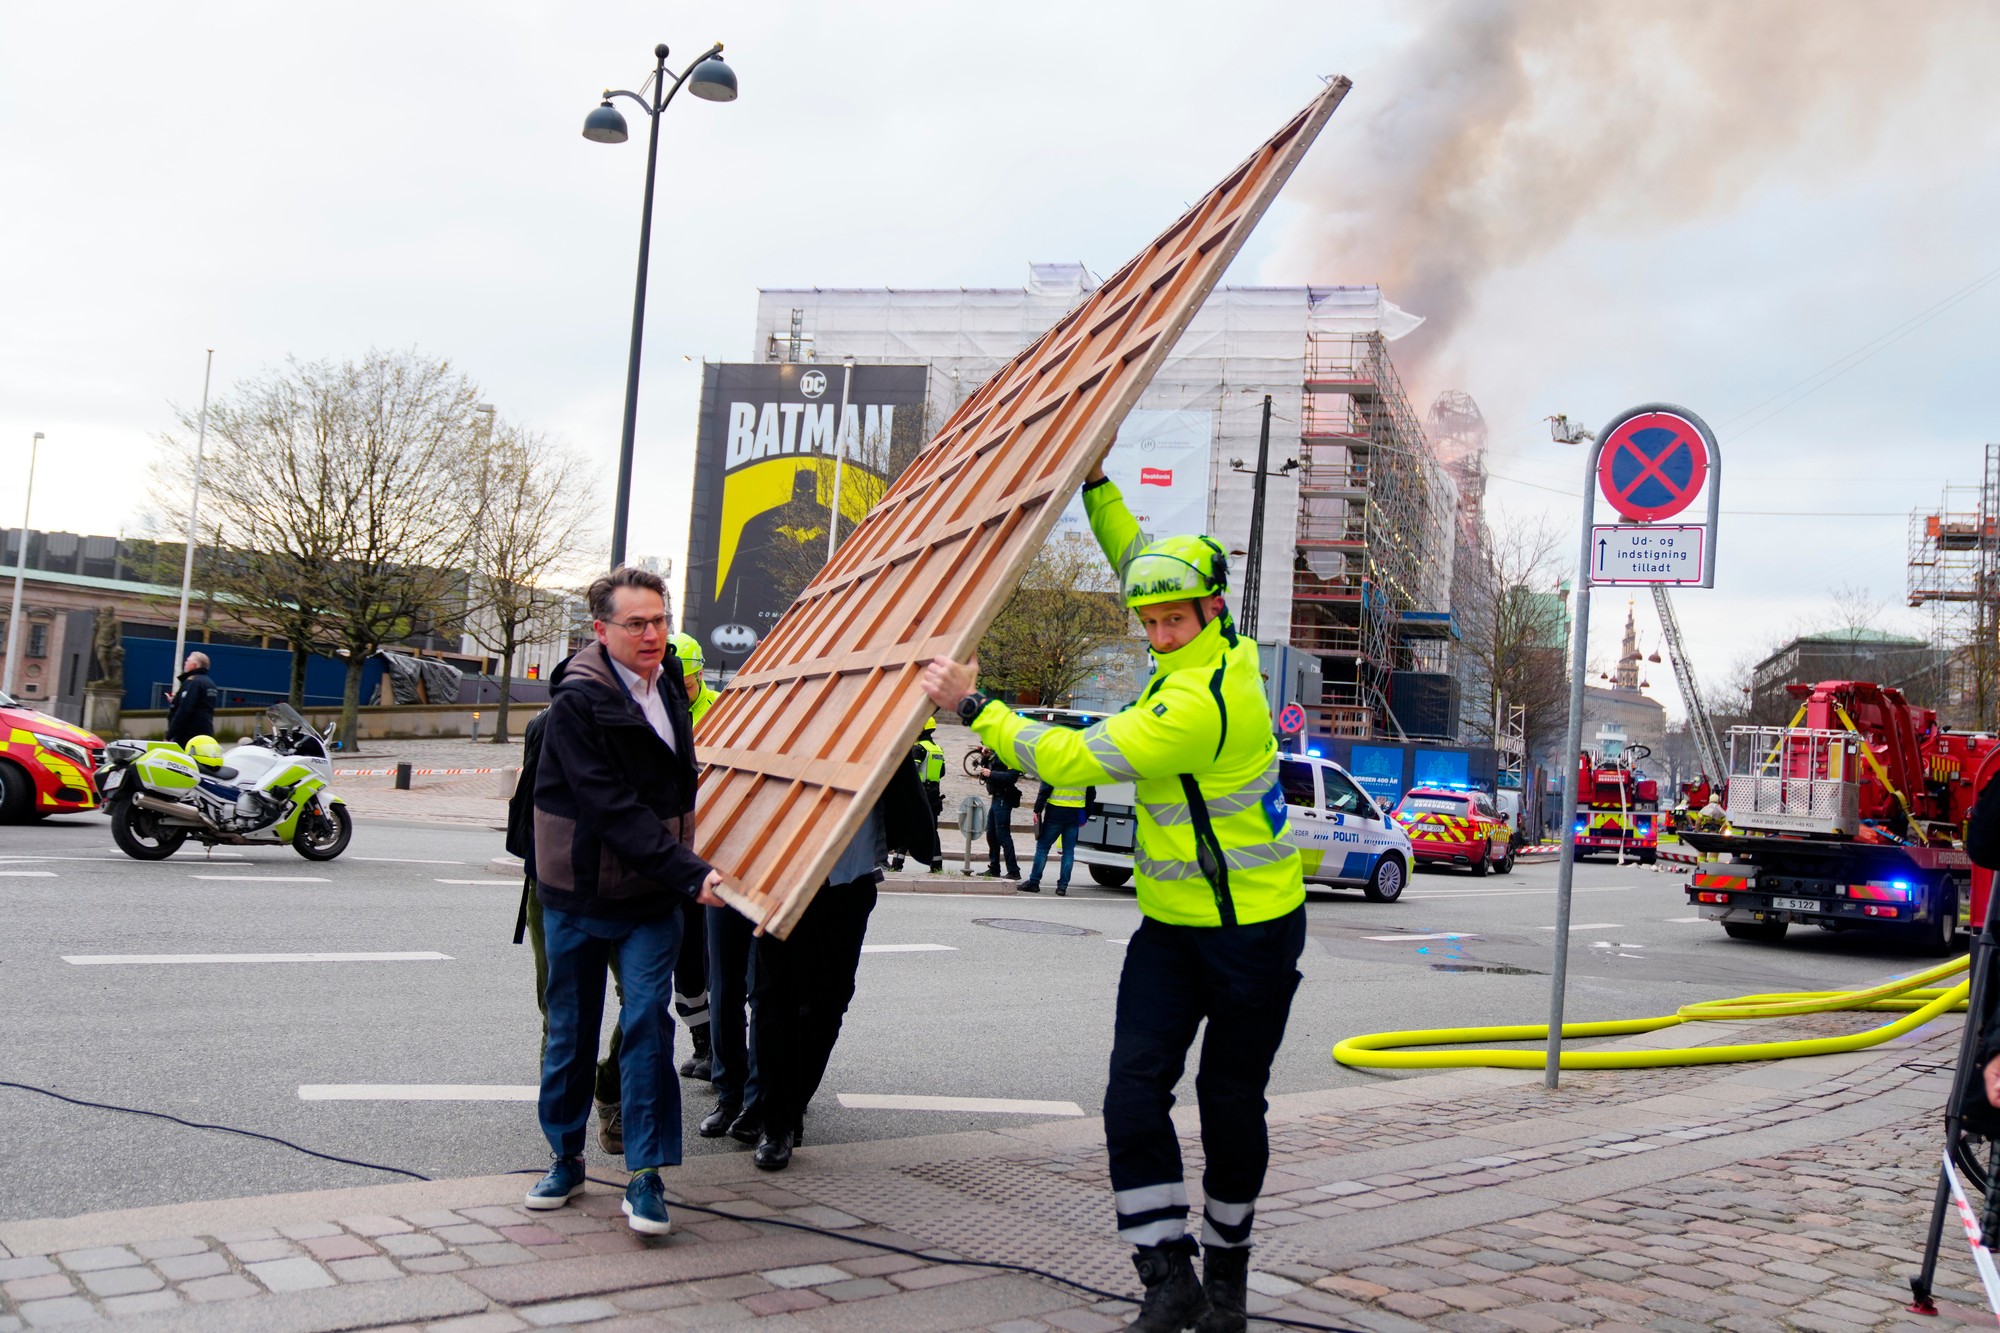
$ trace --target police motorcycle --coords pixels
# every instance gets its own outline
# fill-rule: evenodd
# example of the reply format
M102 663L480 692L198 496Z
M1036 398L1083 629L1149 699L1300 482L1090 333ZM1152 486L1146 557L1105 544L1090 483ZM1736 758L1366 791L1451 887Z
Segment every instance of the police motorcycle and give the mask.
M117 740L107 746L97 780L117 846L129 856L143 860L165 860L193 836L206 845L289 845L308 860L330 861L345 851L352 837L352 819L343 801L328 788L333 771L325 739L285 702L268 708L269 734L260 731L225 753L212 737L194 737L185 748L166 741Z

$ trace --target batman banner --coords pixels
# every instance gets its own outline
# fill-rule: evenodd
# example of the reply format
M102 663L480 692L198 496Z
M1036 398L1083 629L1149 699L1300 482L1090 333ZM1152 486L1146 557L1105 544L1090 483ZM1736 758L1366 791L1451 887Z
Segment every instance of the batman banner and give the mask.
M704 369L686 572L684 630L705 644L712 665L739 666L827 558L836 489L839 534L851 532L926 440L927 365L829 365L822 363L710 363Z

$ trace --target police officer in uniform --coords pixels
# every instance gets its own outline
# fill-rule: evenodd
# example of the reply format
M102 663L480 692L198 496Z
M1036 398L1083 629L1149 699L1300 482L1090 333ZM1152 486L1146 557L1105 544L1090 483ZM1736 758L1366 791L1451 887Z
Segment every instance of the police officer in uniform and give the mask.
M933 702L955 708L985 744L1010 763L1057 786L1134 782L1139 808L1135 879L1144 921L1131 938L1121 974L1104 1116L1119 1233L1131 1243L1146 1297L1131 1331L1233 1333L1246 1327L1245 1297L1253 1212L1269 1159L1264 1090L1288 1020L1305 934L1303 868L1286 835L1286 811L1256 643L1234 631L1223 603L1228 563L1222 545L1203 535L1149 541L1099 467L1082 491L1087 516L1152 644L1155 672L1134 705L1082 732L1031 722L976 691L977 664L936 659L922 678ZM1196 1083L1204 1150L1203 1280L1196 1280L1179 1144L1168 1114L1189 1048L1204 1019L1207 1024Z
M926 718L922 726L919 739L914 749L914 757L918 760L920 780L924 794L930 805L934 822L941 817L943 806L941 783L945 770L945 758L941 747L936 740L936 723L934 718ZM935 874L942 871L942 858L934 858L930 867Z
M675 1011L688 1029L692 1048L689 1058L681 1063L677 1071L683 1077L708 1081L713 1073L706 939L706 912L722 909L706 909L688 898L679 903L683 916L683 946L678 957L673 988ZM677 657L689 703L690 721L695 727L720 694L705 683L703 652L697 640L684 633L670 636L669 643L673 656Z

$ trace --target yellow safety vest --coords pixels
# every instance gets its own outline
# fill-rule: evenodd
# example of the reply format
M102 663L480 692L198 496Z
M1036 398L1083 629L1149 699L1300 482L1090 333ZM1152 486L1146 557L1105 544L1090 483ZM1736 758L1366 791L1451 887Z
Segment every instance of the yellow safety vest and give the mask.
M1286 811L1257 646L1221 620L1211 622L1185 647L1155 658L1155 674L1137 701L1113 717L1080 731L1028 721L996 701L986 705L972 724L976 733L1007 762L1056 786L1087 786L1131 780L1139 803L1135 876L1139 904L1145 915L1167 924L1205 926L1251 924L1284 916L1304 904L1303 867L1286 834ZM1107 557L1118 571L1149 543L1112 484L1103 483L1084 490L1085 509Z
M704 715L719 696L719 692L711 688L704 681L699 692L690 702L690 716L691 724L698 725Z
M925 737L918 742L924 753L921 775L921 780L930 783L940 783L945 771L945 761L942 749L935 741Z
M1046 804L1052 806L1058 806L1074 808L1084 808L1087 803L1087 787L1081 786L1053 787Z

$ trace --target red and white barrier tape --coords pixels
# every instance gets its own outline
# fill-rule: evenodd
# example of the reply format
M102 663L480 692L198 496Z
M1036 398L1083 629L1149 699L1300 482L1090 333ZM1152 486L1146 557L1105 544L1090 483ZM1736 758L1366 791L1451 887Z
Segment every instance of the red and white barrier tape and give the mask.
M507 767L414 769L409 770L413 776L456 776L519 772L520 766ZM394 776L397 770L393 768L381 769L337 769L333 771L335 777L380 776Z
M2000 1271L1996 1271L1995 1261L1982 1236L1978 1218L1970 1207L1959 1176L1947 1151L1944 1156L1944 1165L1953 1199L1962 1222L1972 1251L1974 1263L1996 1318L2000 1320Z

